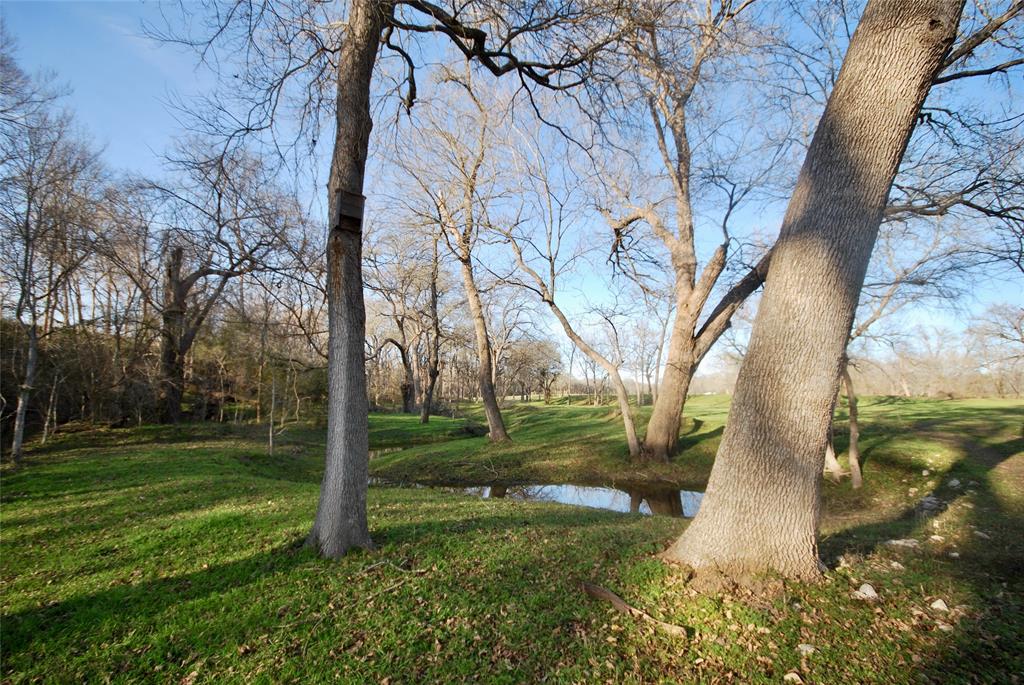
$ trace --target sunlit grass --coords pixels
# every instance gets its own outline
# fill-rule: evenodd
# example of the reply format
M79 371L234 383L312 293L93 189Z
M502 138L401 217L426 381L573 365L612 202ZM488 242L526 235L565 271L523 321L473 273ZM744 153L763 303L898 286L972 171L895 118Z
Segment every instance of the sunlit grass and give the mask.
M322 458L322 434L314 425L294 426L282 434L274 457L267 456L261 427L209 425L98 431L67 435L27 456L27 467L3 473L0 542L2 593L0 636L3 682L459 682L778 682L792 670L808 682L1008 682L1024 668L1022 586L1024 505L1019 403L900 402L863 401L866 488L855 495L847 483L824 485L829 509L822 552L833 568L822 586L778 585L766 595L694 596L681 573L653 556L684 529L687 522L508 500L481 500L444 490L371 488L368 515L378 550L327 563L300 547L315 509ZM488 458L488 468L543 469L562 475L608 469L617 463L616 421L606 408L568 407L564 412L533 405L509 411L514 445ZM373 417L374 445L431 443L374 460L419 461L434 474L448 468L474 473L486 454L484 440L461 433L462 421L434 420L425 429L409 417L387 415ZM607 586L661 619L689 626L693 637L684 643L590 599L578 589L582 579ZM727 404L722 398L699 398L690 405L691 416L704 421L697 435L711 435ZM949 504L945 512L931 519L914 516L914 503L931 492ZM849 596L863 582L874 584L882 600L872 605ZM921 546L914 552L897 552L881 544L893 537L913 537ZM952 610L940 613L928 606L941 597ZM799 644L812 645L814 652L801 657ZM558 443L543 453L544 440Z

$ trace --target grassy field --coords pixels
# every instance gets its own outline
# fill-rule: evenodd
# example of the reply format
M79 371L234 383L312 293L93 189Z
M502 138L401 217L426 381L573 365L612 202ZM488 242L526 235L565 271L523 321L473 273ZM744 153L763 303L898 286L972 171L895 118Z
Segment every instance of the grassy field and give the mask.
M282 433L275 457L267 457L257 427L205 425L74 432L30 452L23 469L3 472L0 539L2 602L0 641L3 682L520 682L779 682L790 672L807 682L1014 682L1024 670L1024 403L1001 401L914 401L868 398L862 403L866 488L826 484L823 554L833 569L817 587L776 583L770 594L693 595L680 572L653 557L686 527L685 520L622 514L511 500L482 500L444 489L370 488L370 524L378 550L327 563L300 546L315 509L322 458L322 430L296 425ZM375 448L411 446L373 459L374 474L396 480L471 483L620 482L643 479L698 487L706 477L728 408L724 398L691 399L685 453L665 467L633 469L623 459L619 423L607 408L516 406L507 412L514 443L491 451L458 420L373 416L370 439ZM581 580L604 585L660 619L689 627L689 640L668 636L590 599L579 590ZM933 518L915 516L914 505L928 493L941 498L946 509ZM866 581L878 589L879 602L856 600L850 593ZM891 538L914 538L919 547L903 551L883 544ZM941 598L949 610L931 608Z

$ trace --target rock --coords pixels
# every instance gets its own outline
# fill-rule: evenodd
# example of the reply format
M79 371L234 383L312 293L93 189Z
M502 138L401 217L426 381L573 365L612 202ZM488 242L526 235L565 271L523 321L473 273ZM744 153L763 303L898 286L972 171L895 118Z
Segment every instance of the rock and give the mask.
M879 597L874 587L867 583L863 583L860 588L852 593L852 596L856 599L868 601L875 601L879 599Z
M925 468L922 472L922 476L927 477L932 474L931 473L930 470L926 469Z
M974 535L982 539L988 540L992 539L990 535L982 531L976 531L978 530L974 531Z
M910 495L914 495L918 493L919 489L915 487L911 487L913 488L909 488L908 493Z
M946 507L946 503L935 496L930 495L921 499L914 509L918 516L933 516L943 511Z
M936 627L940 630L946 632L950 632L954 630L953 626L947 623L940 621L936 621Z
M803 681L799 674L795 672L789 672L784 675L783 680L784 682L793 683L803 683Z
M930 608L937 611L946 612L948 611L948 605L941 599L937 599L930 604Z
M929 538L930 541L936 543L941 543L945 541L944 537L939 535L931 535Z
M900 562L896 561L891 561L890 564L891 568L897 571L901 571L905 570L905 567Z
M919 546L919 541L915 539L892 539L885 542L885 545L897 548L910 549L917 549Z
M957 559L961 556L958 552L952 551L954 552L949 552L948 556L953 559Z
M955 478L953 478L947 482L948 487L953 488L955 489L960 487L961 485L961 481Z
M815 647L809 644L802 643L797 646L798 652L803 656L807 656L815 652Z

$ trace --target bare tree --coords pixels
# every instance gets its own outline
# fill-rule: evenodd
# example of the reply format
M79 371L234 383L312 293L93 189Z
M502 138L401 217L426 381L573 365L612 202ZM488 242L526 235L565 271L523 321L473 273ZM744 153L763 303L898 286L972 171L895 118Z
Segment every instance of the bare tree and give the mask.
M624 361L617 331L610 317L604 317L613 333L613 357L601 353L596 344L583 338L557 300L561 278L583 265L586 251L569 242L580 212L579 185L571 180L560 182L551 166L551 159L559 155L561 147L547 148L549 142L536 137L543 132L536 130L532 132L521 131L522 149L518 156L519 166L526 180L523 196L529 198L531 219L504 229L504 235L523 277L515 281L522 287L534 292L549 309L573 344L593 363L601 367L612 381L623 422L630 459L640 459L642 451L629 401L629 393L619 372Z
M52 97L37 84L20 73L5 45L0 57L0 79L12 79L4 85L0 136L0 238L5 246L0 257L0 276L16 290L16 298L9 313L21 324L25 342L24 363L16 405L11 453L16 464L22 457L26 418L38 371L41 339L53 333L58 299L67 289L69 280L89 254L88 226L92 221L102 172L95 152L75 134L70 115L52 111ZM70 324L69 316L70 303L65 308L65 324Z
M699 572L719 571L738 575L770 569L791 577L813 579L820 577L817 540L822 462L841 365L860 291L891 186L929 88L955 38L963 2L955 0L870 0L851 43L806 157L773 254L764 293L740 375L725 432L702 505L694 522L665 554L666 558L690 565Z

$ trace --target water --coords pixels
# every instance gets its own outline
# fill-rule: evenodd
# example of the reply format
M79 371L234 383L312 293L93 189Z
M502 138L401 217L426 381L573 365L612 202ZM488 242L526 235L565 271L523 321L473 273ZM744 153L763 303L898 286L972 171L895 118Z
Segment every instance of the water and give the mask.
M647 515L661 515L691 518L696 515L703 493L691 491L643 487L623 489L565 484L550 485L504 486L481 486L465 489L467 493L487 498L505 498L526 501L541 501L608 510L625 513L639 513Z
M486 485L467 487L451 487L447 489L473 495L483 498L549 502L600 509L624 513L635 513L690 518L695 516L703 496L702 492L650 487L628 487L624 489L566 484L515 486ZM370 485L412 487L416 488L433 487L420 484L398 484L371 477Z

